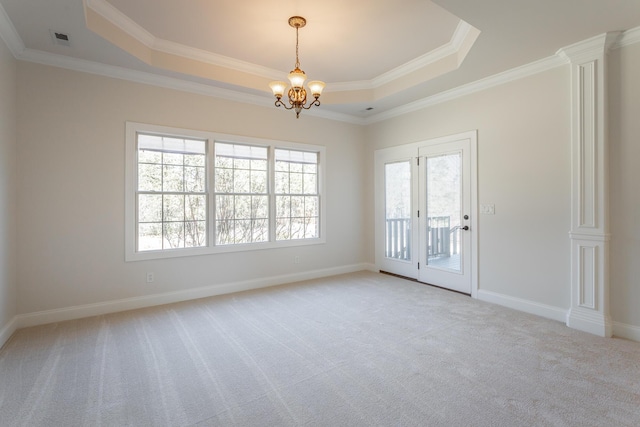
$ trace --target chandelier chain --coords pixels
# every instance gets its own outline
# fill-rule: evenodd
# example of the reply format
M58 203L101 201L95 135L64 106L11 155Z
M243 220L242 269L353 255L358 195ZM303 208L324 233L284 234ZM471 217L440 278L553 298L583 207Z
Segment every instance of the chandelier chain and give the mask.
M299 38L298 34L299 30L299 26L296 26L296 59L295 68L298 69L299 69L300 65L299 60Z

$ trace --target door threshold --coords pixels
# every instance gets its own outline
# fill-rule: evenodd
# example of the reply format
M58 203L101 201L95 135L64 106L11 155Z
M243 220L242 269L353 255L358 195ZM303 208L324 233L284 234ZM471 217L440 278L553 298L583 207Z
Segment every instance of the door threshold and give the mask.
M450 289L440 286L429 283L423 282L421 282L416 279L409 277L401 275L380 270L379 273L399 278L418 283L424 285L429 286L458 294L471 297L471 294L463 292Z
M409 277L393 273L381 270L379 271L382 275L383 274L399 278L415 282L418 282L418 280L414 278Z

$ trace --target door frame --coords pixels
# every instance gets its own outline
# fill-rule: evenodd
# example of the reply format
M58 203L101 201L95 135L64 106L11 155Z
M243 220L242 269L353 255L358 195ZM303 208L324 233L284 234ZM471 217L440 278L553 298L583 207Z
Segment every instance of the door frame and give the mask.
M470 146L470 173L471 185L470 228L469 232L471 247L470 259L471 263L471 297L476 298L478 293L479 225L478 217L479 213L478 204L478 144L477 130L465 132L377 150L374 153L374 197L375 257L376 269L402 275L414 279L418 279L418 264L419 256L412 257L411 263L411 270L404 269L400 270L411 274L403 274L388 270L389 263L384 254L385 244L385 207L384 164L412 159L412 253L419 254L420 250L418 228L418 181L419 170L417 164L420 147L425 147L468 139Z

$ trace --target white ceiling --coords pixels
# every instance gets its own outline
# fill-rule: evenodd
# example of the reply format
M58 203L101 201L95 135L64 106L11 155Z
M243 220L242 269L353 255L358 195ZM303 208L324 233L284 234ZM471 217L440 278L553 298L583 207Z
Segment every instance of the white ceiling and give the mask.
M133 70L138 77L171 78L219 93L267 104L273 101L266 83L276 78L283 80L295 63L295 30L287 25L289 16L300 15L307 19L307 26L300 30L300 62L310 79L325 80L327 85L320 109L357 120L379 114L489 76L552 56L561 48L609 31L623 31L640 26L640 0L349 0L326 0L313 2L309 0L188 0L0 0L6 16L0 12L0 34L18 58L86 70L102 68L104 74L114 73L125 76L124 70ZM69 34L70 47L55 45L50 31Z

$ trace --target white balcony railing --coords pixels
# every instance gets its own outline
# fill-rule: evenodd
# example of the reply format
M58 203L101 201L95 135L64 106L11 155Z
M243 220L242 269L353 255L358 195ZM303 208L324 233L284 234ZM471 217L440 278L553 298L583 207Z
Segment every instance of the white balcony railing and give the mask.
M451 220L449 216L427 217L427 224L428 258L445 257L449 257L459 253L459 226L450 227ZM402 260L411 260L411 218L393 218L386 220L385 257Z
M386 219L386 245L385 256L388 258L392 258L402 260L411 260L411 219L409 218Z

